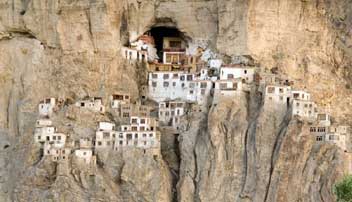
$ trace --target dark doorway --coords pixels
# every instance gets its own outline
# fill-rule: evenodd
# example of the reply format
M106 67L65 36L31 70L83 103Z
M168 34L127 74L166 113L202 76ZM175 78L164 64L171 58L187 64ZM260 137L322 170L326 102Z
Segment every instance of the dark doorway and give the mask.
M179 37L184 38L182 33L176 28L172 27L154 27L149 31L144 34L149 34L152 36L153 36L155 43L155 47L157 50L157 54L160 59L161 63L163 60L163 38L166 37Z

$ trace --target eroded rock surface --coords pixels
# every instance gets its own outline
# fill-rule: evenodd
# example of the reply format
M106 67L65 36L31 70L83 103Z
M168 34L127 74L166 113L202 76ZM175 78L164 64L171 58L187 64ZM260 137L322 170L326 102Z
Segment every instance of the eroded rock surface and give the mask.
M129 38L133 39L156 25L176 26L190 40L204 44L226 58L236 55L251 55L262 68L277 68L289 77L298 81L293 86L311 91L313 97L320 105L328 108L337 121L344 121L351 124L352 90L352 5L350 1L325 0L304 1L288 0L277 1L267 0L191 0L147 0L143 1L129 0L67 0L63 1L37 0L0 0L0 201L226 201L333 201L331 186L342 174L343 154L334 146L316 145L308 133L308 124L288 117L289 109L263 105L260 97L254 92L242 96L234 100L224 100L206 112L194 113L188 123L188 130L178 136L178 141L165 141L166 144L178 144L177 158L173 157L154 159L137 152L122 156L112 153L107 154L101 159L95 176L84 173L73 167L53 164L46 159L40 160L39 150L33 143L34 124L37 117L37 103L45 97L66 97L74 100L88 95L93 96L99 95L107 99L109 95L117 90L127 90L135 100L140 95L140 72L134 65L126 64L120 55L120 48ZM96 120L109 120L108 116L95 116L91 114L83 114L65 107L54 119L59 126L78 135L93 133Z

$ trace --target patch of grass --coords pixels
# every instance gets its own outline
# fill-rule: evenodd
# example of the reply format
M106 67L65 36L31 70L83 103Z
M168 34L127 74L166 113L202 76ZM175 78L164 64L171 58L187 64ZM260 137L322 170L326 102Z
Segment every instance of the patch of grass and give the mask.
M333 191L336 196L337 200L337 202L352 202L352 175L346 175L343 179L335 184L333 188Z

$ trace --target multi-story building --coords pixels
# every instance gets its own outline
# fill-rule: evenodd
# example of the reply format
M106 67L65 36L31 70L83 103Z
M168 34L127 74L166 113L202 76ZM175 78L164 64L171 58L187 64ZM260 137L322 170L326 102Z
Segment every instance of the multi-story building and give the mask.
M157 131L158 123L156 119L149 117L131 117L129 125L121 125L117 133L115 140L115 144L114 149L117 150L121 150L124 148L132 147L144 149L150 151L155 155L160 155L160 133Z
M241 79L242 81L242 83L252 83L254 79L255 69L255 67L246 66L234 64L233 65L229 65L223 66L220 68L220 80L226 80L237 79Z
M130 102L130 95L126 93L117 93L110 96L110 98L111 108L115 109L119 109L120 108L122 104L129 104Z
M219 80L215 81L215 85L214 94L213 104L217 104L219 101L221 97L227 97L227 98L236 96L241 94L243 90L243 84L241 79L230 79L226 80Z
M105 112L105 108L103 104L102 98L100 97L96 97L92 98L86 98L75 103L76 107L79 107L83 109L87 109L96 112L104 113Z
M181 118L186 112L186 103L187 102L174 100L175 101L171 101L159 102L159 114L158 112L159 121L165 125L171 126L175 128L176 129L178 129L179 123L180 125Z
M48 98L43 100L39 103L38 107L39 115L44 116L51 116L55 107L57 103L57 102L56 98Z
M273 104L271 103L277 104L289 106L291 102L291 88L290 86L278 85L269 85L266 87L265 94L265 104Z
M113 148L115 136L116 136L115 125L114 123L106 122L99 122L96 133L95 142L94 140L95 148L98 149L111 149Z

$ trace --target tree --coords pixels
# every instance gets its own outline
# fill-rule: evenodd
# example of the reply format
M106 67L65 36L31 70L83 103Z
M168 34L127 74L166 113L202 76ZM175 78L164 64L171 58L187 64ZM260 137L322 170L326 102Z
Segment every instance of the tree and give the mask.
M337 202L352 202L352 175L346 175L341 181L337 182L334 186L333 191L337 198Z

